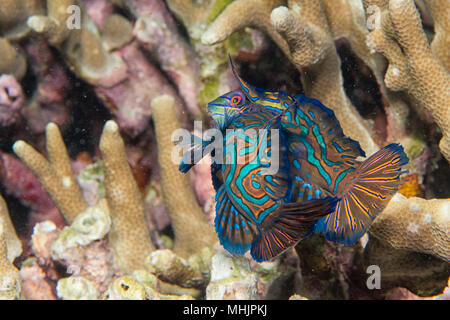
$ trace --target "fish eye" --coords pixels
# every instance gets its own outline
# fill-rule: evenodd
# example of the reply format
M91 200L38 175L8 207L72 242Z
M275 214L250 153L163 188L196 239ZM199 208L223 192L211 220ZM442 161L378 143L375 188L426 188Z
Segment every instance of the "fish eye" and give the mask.
M242 98L241 96L235 95L237 96L233 96L231 100L231 104L234 105L236 105L241 102Z

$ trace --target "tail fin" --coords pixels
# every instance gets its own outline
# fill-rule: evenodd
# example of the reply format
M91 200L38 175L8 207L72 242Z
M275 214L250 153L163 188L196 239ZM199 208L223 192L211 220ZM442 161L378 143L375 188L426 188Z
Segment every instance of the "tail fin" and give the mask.
M268 260L276 256L306 237L313 231L312 228L316 221L322 217L329 214L334 211L338 198L327 197L319 200L313 200L288 204L284 204L277 216L265 226L260 226L260 232L256 241L252 243L251 250L251 254L254 259L259 262Z
M341 200L337 205L335 211L328 216L319 220L314 227L314 231L319 232L324 232L327 239L331 241L335 241L342 244L349 245L355 244L367 230L373 220L387 205L391 198L397 191L400 183L399 176L407 171L403 171L401 167L408 163L408 159L401 145L397 144L390 144L377 152L364 161L352 172L348 171L344 178L336 182L335 193Z

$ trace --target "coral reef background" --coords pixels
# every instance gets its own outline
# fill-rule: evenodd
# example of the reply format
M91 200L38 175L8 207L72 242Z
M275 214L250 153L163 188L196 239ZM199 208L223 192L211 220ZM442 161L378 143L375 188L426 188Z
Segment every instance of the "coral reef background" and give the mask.
M3 0L0 9L0 299L450 299L450 53L450 1L442 0L113 0ZM178 128L193 130L193 120L202 121L204 130L212 125L205 108L207 102L238 87L228 64L228 53L233 58L242 77L258 87L315 97L334 110L345 134L360 142L368 156L390 142L402 143L410 160L401 188L359 243L348 248L325 240L320 234L315 234L272 261L258 264L246 255L234 258L220 247L213 226L215 206L208 159L201 160L188 176L180 173L171 158L173 152L172 133ZM379 286L372 276L379 270Z

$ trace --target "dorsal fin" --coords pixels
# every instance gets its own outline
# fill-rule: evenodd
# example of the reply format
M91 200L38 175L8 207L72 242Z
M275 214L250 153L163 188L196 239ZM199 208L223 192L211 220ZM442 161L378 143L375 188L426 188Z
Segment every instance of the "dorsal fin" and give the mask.
M229 59L231 67L231 69L235 77L238 82L240 87L243 92L251 102L255 102L256 101L260 98L264 91L250 84L240 77L235 68L232 60L230 55L229 54Z
M318 100L309 98L301 94L300 94L295 97L298 103L297 107L299 116L304 118L307 123L312 135L317 139L322 148L327 149L331 149L331 151L327 152L329 155L334 154L338 160L351 165L358 156L365 156L365 152L361 148L359 142L356 141L344 135L340 124L333 111L325 106Z

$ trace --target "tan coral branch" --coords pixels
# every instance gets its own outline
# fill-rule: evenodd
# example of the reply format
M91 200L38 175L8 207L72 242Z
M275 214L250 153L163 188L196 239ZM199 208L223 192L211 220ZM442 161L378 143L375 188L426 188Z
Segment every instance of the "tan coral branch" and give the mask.
M426 5L432 17L434 24L434 30L435 34L433 39L431 43L431 49L433 53L441 62L446 67L447 71L450 71L450 7L448 0L425 0Z
M3 224L4 236L6 242L7 250L7 258L9 262L13 263L15 259L22 253L22 245L20 240L17 235L14 227L12 223L6 203L2 196L0 194L0 220Z
M381 26L370 34L367 42L369 47L382 53L389 61L389 66L386 72L385 81L387 87L393 90L405 90L422 106L429 112L442 131L443 137L439 143L440 151L449 162L450 159L450 77L445 67L433 53L423 30L419 14L412 0L390 0L388 9L383 12Z
M0 299L19 299L21 292L19 270L14 266L10 260L10 254L11 256L10 248L8 248L11 238L10 222L8 221L9 215L6 206L2 197L0 195Z
M278 0L236 0L226 7L224 11L215 19L214 23L210 25L206 32L202 36L201 41L205 44L215 44L224 41L234 32L247 27L255 27L264 31L270 36L285 53L287 53L287 43L269 23L271 11L275 8L284 4L286 1Z
M358 113L347 97L344 91L339 57L334 46L334 36L330 28L325 8L321 0L292 0L288 1L288 6L277 6L278 1L251 0L253 1L239 0L230 4L216 19L209 27L203 36L202 41L210 44L222 41L239 29L249 26L264 30L277 44L296 67L302 72L305 94L310 97L318 99L334 110L345 134L360 142L363 149L370 155L378 149L372 137L372 133L366 122ZM247 12L252 12L250 17Z
M118 125L113 121L108 121L104 127L100 142L100 147L103 157L105 177L105 191L111 216L112 222L111 230L109 234L109 241L113 247L120 266L124 271L131 272L137 269L143 269L145 258L155 249L151 241L146 221L142 198L138 187L130 168L125 151L124 143L120 135Z
M397 193L392 199L386 208L374 221L370 229L370 233L383 241L387 242L395 248L400 249L408 249L424 253L431 254L450 263L450 199L437 199L427 200L415 197L409 198Z
M75 218L79 213L84 211L88 206L82 195L81 189L75 179L72 170L66 148L57 125L53 123L49 123L46 128L47 150L49 161L31 146L23 141L18 141L12 146L15 153L33 172L37 176L44 188L51 197L58 208L61 212L68 223L72 223Z
M171 96L163 95L153 99L151 104L158 145L158 161L160 166L163 192L165 202L170 214L170 216L175 235L174 252L183 258L187 258L191 255L199 251L204 247L211 247L217 240L213 227L207 223L206 218L202 210L197 201L190 184L188 176L178 171L178 165L172 161L172 152L173 148L172 135L180 127L175 113L174 100Z
M340 67L340 60L334 45L334 40L327 19L324 7L320 0L314 1L289 1L289 8L281 7L274 9L271 16L271 22L277 31L285 35L285 39L289 43L291 60L294 64L303 74L303 82L306 95L320 100L334 111L346 135L360 142L363 149L370 155L379 148L372 138L372 134L365 121L350 102L343 89L343 80Z

